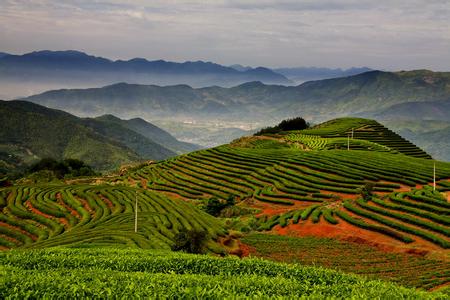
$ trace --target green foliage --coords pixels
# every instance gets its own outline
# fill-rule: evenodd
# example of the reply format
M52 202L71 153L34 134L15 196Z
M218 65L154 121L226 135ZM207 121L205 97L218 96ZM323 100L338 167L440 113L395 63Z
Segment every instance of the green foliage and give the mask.
M74 297L81 298L129 297L156 298L205 298L214 299L255 297L260 298L273 297L321 299L326 298L387 298L391 299L404 298L446 298L441 294L408 289L388 282L369 280L364 278L318 267L282 264L258 259L219 258L210 256L165 252L123 249L51 249L35 251L12 251L0 253L1 270L2 278L8 278L0 282L0 298L53 298L57 297L68 298Z
M174 238L174 244L172 247L172 251L183 251L189 253L200 254L206 252L206 245L209 239L208 234L204 231L195 230L195 229L188 230L184 228L177 233Z
M77 159L67 159L60 161L50 158L44 158L29 167L28 172L33 173L45 170L53 173L56 178L60 179L65 178L69 178L83 176L92 176L97 174L90 166L86 164L82 161Z
M234 206L235 204L235 196L233 195L229 195L225 201L219 199L215 197L212 197L207 200L204 209L207 213L213 216L219 216L222 211L228 207Z
M366 201L367 201L371 200L373 196L373 192L375 184L371 182L366 182L365 185L360 188L360 194L362 198Z
M177 153L139 133L144 128L152 127L155 136L159 134L164 136L160 141L170 141L170 146L178 149L178 145L183 149L190 149L190 144L178 142L166 132L146 122L126 121L114 117L108 118L82 119L61 111L50 109L33 103L22 101L0 101L0 124L2 124L0 131L0 173L10 173L17 169L21 171L25 167L39 159L50 157L57 160L68 159L76 159L84 161L98 170L109 170L125 164L144 159L160 160L173 156Z
M256 133L254 134L256 135L275 134L284 131L301 130L305 129L309 127L309 123L307 123L304 119L300 117L295 117L297 118L293 118L281 121L279 124L273 127L267 127L262 129Z

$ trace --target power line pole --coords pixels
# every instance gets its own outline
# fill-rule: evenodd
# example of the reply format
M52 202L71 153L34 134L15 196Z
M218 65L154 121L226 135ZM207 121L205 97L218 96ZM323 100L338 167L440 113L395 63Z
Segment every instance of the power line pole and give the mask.
M436 189L436 164L434 161L433 176L433 191L437 190Z
M137 189L135 192L135 233L137 233L138 215L138 206L137 193Z
M350 135L348 134L347 148L347 150L350 150Z
M354 137L354 128L352 128L352 140Z

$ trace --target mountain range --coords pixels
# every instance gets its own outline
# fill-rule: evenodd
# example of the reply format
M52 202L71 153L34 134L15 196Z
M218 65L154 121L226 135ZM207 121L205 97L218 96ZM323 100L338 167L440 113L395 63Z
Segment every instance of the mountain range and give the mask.
M161 120L179 122L192 119L205 121L204 131L198 125L195 132L177 132L177 137L192 142L210 146L227 142L239 135L230 135L228 139L218 141L217 136L221 136L220 131L208 132L211 122L235 124L236 122L252 124L251 128L270 125L288 117L302 116L311 122L316 123L335 117L352 116L371 118L384 122L404 120L418 122L426 120L448 121L450 109L450 73L423 70L394 72L372 71L346 77L306 82L297 86L266 85L261 82L250 82L229 88L215 86L203 88L193 88L187 85L163 86L120 83L98 88L53 90L25 98L26 100L50 107L65 110L80 116L91 117L106 114L113 114L121 118L141 117L147 120ZM413 132L407 136L413 141L439 159L449 160L450 146L446 145L438 149L421 134ZM395 130L408 133L404 127L391 126ZM217 144L211 143L208 134L214 134ZM436 132L433 136L441 135ZM438 127L437 131L444 130Z
M367 72L373 70L367 67L343 69L339 68L335 69L314 67L295 67L293 68L276 68L272 70L283 75L292 81L298 84L308 81L334 78L351 76Z
M174 156L178 154L199 149L196 145L180 142L163 130L141 119L122 120L111 115L107 115L95 118L80 118L59 110L51 109L32 103L24 101L0 101L0 121L2 125L0 132L0 173L13 169L22 168L39 159L49 157L57 159L74 158L82 160L99 170L106 170L117 167L121 164L144 160L159 160Z
M226 66L211 62L198 61L176 62L161 60L154 60L150 61L143 58L135 58L128 60L114 60L98 57L74 50L60 51L43 50L19 55L0 52L0 98L9 99L31 95L52 89L65 88L85 88L102 86L122 82L141 84L167 85L186 84L195 87L219 86L224 87L229 87L252 81L260 81L267 84L295 85L306 81L349 76L369 71L372 69L366 68L335 69L311 67L283 68L272 68L243 66L238 64Z
M306 82L297 86L266 85L260 82L251 82L228 88L214 86L205 88L193 88L187 85L161 86L120 83L99 88L85 89L69 89L55 90L25 98L25 100L83 115L89 116L110 113L123 117L139 115L147 119L164 117L173 119L191 116L214 119L241 120L253 121L262 119L274 120L301 115L312 121L321 121L328 118L355 114L368 115L386 114L390 111L398 110L413 117L422 110L421 106L433 106L428 115L434 118L434 110L442 111L439 118L445 118L450 96L450 73L417 70L406 72L392 72L372 71L348 77ZM400 105L415 106L419 108L403 111Z
M171 85L183 83L198 87L217 85L224 86L231 86L250 81L260 81L273 84L292 84L292 82L284 76L264 67L259 67L241 71L214 63L201 61L173 62L162 60L149 61L142 58L136 58L128 60L113 60L94 56L78 51L71 50L65 51L54 51L44 50L18 55L0 53L0 88L5 96L16 97L44 91L44 90L65 87L91 87L105 85L120 82L147 84Z

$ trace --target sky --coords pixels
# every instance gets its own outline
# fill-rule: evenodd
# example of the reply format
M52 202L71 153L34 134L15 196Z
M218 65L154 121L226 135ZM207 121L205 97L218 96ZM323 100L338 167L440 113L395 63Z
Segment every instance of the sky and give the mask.
M285 67L308 66L342 68L365 66L378 69L389 70L431 69L438 71L450 71L450 0L313 0L303 1L283 0L213 1L133 0L127 1L105 0L0 0L0 51L17 54L40 50L77 50L113 59L126 59L141 57L151 60L162 59L174 61L211 61L226 65L235 64L272 67Z

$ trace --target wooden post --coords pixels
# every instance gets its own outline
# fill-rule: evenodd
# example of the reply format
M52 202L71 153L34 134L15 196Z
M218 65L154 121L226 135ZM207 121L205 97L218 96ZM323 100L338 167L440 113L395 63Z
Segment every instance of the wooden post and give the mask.
M137 229L138 219L137 221L138 215L138 204L137 195L137 191L135 191L135 233L137 233Z
M354 128L352 128L352 140L354 137Z
M348 145L347 150L350 150L349 142L350 140L350 136L348 133L348 140L347 147Z

